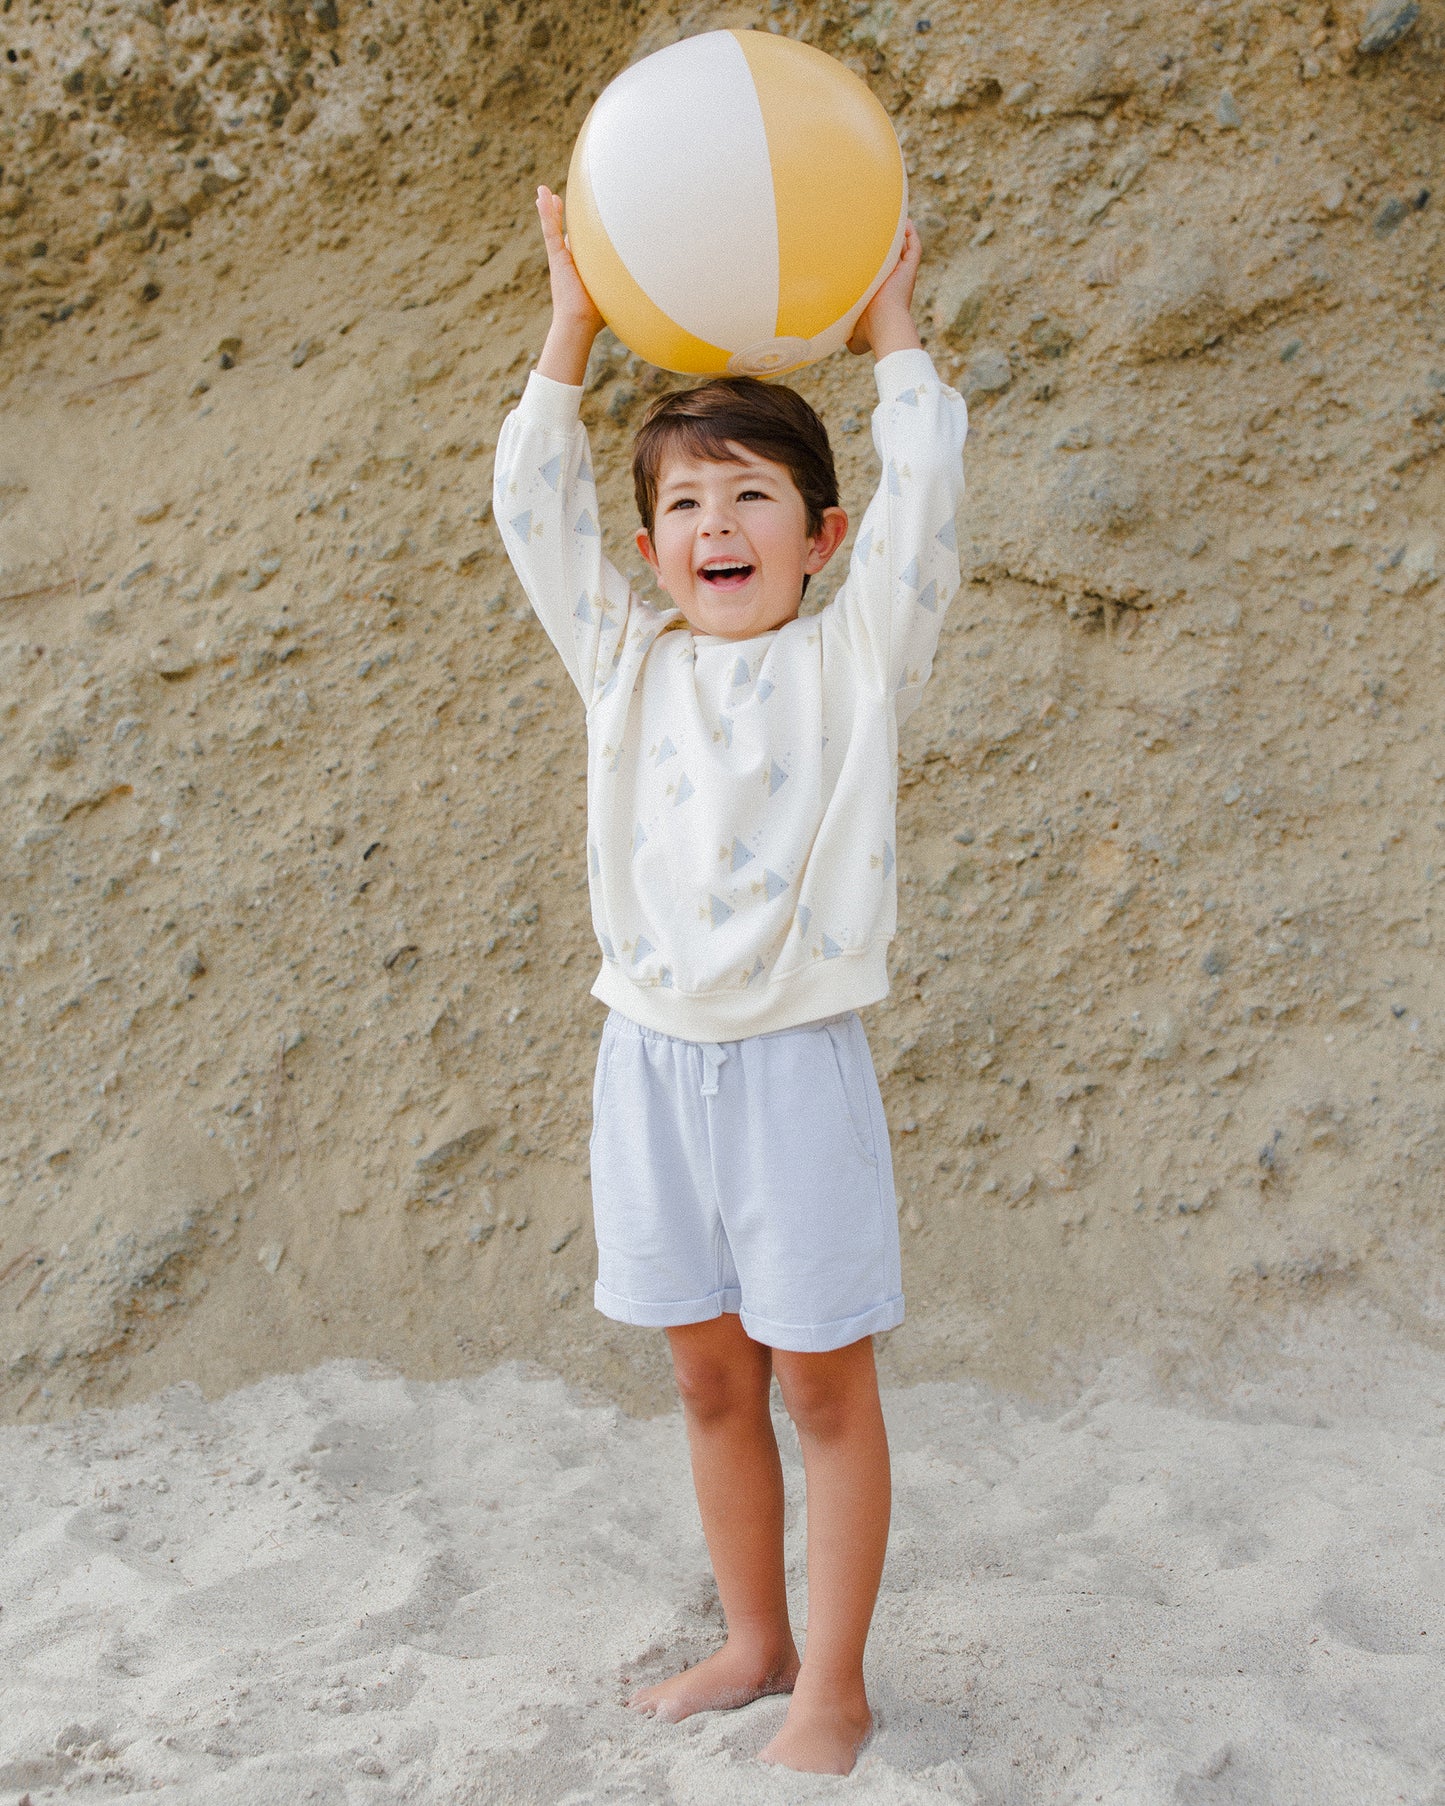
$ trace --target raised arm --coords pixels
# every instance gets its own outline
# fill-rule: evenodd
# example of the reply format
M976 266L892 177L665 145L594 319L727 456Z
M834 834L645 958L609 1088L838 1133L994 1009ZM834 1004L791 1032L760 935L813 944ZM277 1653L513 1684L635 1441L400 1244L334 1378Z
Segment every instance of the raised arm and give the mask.
M906 223L904 244L897 264L870 301L848 342L848 349L856 355L871 350L878 361L901 349L922 349L922 343L910 308L922 256L921 240L911 218Z
M580 387L584 380L589 354L604 322L579 276L563 231L563 202L543 184L537 190L537 207L547 251L553 315L537 368L541 374L558 383Z
M602 555L595 483L586 433L579 412L587 359L602 320L578 276L562 232L560 200L544 187L538 191L538 209L548 253L554 313L543 351L518 408L504 421L495 458L493 507L508 555L537 615L562 658L585 704L589 707L622 639L629 599L627 582Z
M879 404L873 415L873 436L883 475L859 529L846 582L829 611L879 685L895 696L899 721L914 709L929 675L944 612L960 582L955 517L964 489L962 457L968 414L961 396L941 382L912 320L911 302L922 250L911 220L899 263L863 314L849 348L875 351Z

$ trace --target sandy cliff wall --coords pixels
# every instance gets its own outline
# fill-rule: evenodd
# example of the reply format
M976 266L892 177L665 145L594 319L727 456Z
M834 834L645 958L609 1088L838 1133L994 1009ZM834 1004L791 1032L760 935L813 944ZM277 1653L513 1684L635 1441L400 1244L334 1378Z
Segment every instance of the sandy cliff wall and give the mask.
M912 1317L885 1353L894 1378L963 1371L1044 1389L1121 1346L1195 1366L1330 1298L1384 1311L1414 1336L1441 1334L1445 833L1441 594L1445 562L1445 15L1438 0L1361 11L1339 4L605 6L274 0L270 5L6 1L0 21L0 857L6 920L0 951L0 1318L6 1416L56 1414L189 1375L213 1389L338 1353L372 1354L428 1376L528 1353L641 1407L663 1397L660 1339L608 1326L590 1310L586 1145L597 1010L582 858L583 732L570 687L512 582L488 515L490 453L546 319L530 190L563 177L572 136L600 85L639 53L709 23L762 23L814 40L864 72L900 123L927 250L927 336L974 409L964 571L926 703L904 735L895 992L869 1023L894 1133ZM615 552L627 562L629 433L654 379L615 347L597 356L588 403ZM831 422L854 515L872 488L866 369L838 359L799 380Z

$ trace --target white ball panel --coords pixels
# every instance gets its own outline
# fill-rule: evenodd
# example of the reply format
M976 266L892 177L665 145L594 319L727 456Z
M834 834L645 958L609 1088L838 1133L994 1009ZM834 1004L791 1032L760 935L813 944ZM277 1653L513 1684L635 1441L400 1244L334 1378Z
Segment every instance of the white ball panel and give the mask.
M682 40L624 71L601 96L588 129L587 174L603 227L623 262L653 303L688 332L709 343L731 349L754 344L776 333L779 275L777 225L770 160L761 108L745 57L732 32L717 31ZM696 204L710 171L727 172L708 207Z

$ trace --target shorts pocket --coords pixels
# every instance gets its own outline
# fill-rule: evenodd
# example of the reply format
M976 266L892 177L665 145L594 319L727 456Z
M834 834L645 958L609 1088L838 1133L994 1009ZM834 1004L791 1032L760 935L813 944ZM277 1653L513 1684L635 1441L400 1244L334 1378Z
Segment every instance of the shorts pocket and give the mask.
M857 1152L871 1165L876 1165L878 1159L864 1076L859 1066L859 1041L863 1040L862 1057L870 1059L860 1024L856 1020L826 1024L821 1031L827 1042L829 1059L842 1116Z
M613 1039L611 1015L605 1021L600 1041L594 1079L592 1106L592 1125L589 1137L589 1152L595 1142L604 1101L605 1086Z

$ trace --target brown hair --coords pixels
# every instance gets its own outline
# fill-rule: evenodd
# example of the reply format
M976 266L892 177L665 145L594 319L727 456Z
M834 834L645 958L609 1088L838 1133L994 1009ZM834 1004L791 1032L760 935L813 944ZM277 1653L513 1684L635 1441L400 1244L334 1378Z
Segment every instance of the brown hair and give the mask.
M804 502L810 536L822 530L824 511L839 504L838 482L826 429L812 406L794 390L747 376L731 376L658 397L649 408L634 440L632 467L638 512L646 532L653 532L659 478L664 457L672 451L718 463L734 462L733 445L787 468Z

